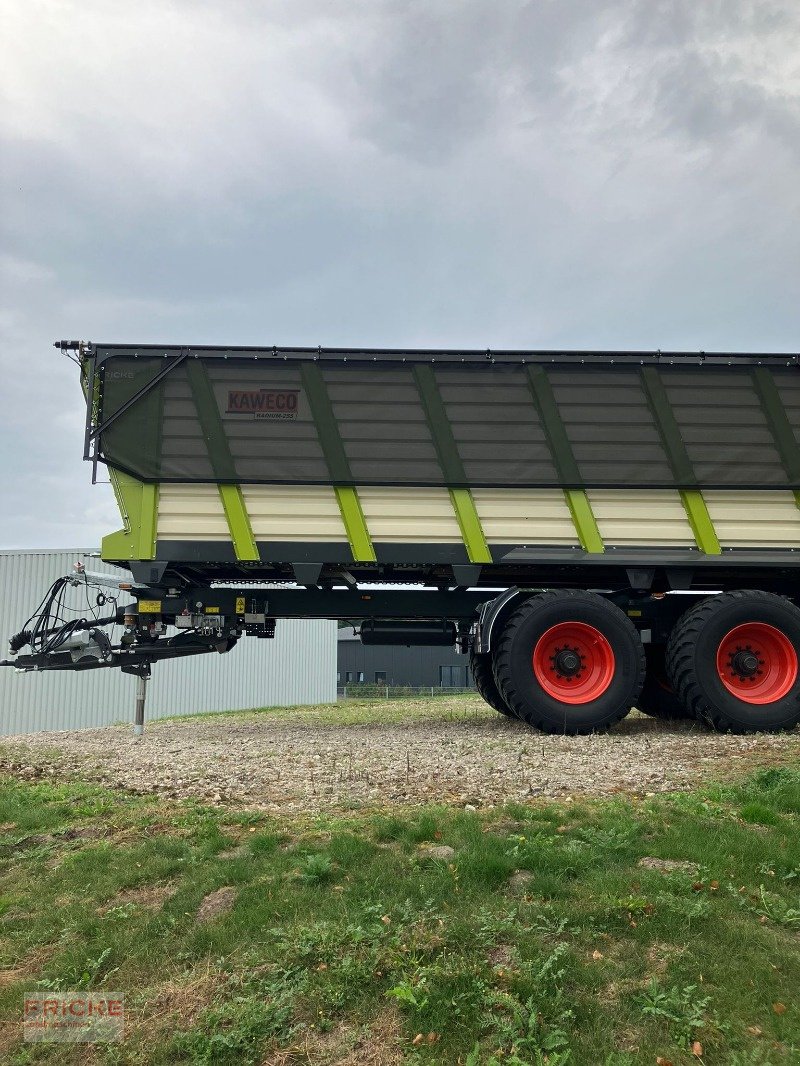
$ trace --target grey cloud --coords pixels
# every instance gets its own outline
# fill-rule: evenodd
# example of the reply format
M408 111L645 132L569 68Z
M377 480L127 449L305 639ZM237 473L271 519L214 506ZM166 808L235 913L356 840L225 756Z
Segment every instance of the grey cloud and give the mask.
M748 127L764 131L790 149L797 150L800 127L800 74L796 61L800 39L800 14L796 5L786 0L727 0L723 3L656 3L640 0L632 6L621 41L621 50L647 59L649 70L642 95L648 99L654 117L665 129L680 130L692 140L717 142ZM794 68L793 77L779 78L781 65Z
M81 457L83 404L73 367L50 347L59 335L109 340L340 344L784 349L797 348L800 190L796 177L799 12L794 4L752 0L700 3L445 0L438 3L306 0L116 4L86 0L52 6L45 21L37 4L14 7L14 42L0 78L8 103L0 115L2 198L0 365L4 386L0 447L4 476L0 545L31 546L95 540L119 523L107 488L92 489Z
M746 0L724 4L643 0L627 0L613 5L577 4L543 3L508 3L504 18L493 18L485 3L429 5L407 5L396 7L370 53L356 57L355 74L363 115L355 128L380 148L434 166L485 137L492 145L508 123L547 128L556 136L566 124L574 135L592 142L618 133L626 126L653 137L680 136L695 144L720 141L747 126L766 133L796 150L800 117L797 81L776 92L758 78L768 79L770 60L788 62L800 46L800 13L787 3ZM761 37L749 58L747 46Z
M559 96L558 69L565 58L591 43L605 21L595 5L582 1L570 5L569 19L564 17L564 6L553 0L535 3L513 0L504 6L502 17L497 17L497 8L482 2L450 2L434 5L422 2L392 4L390 15L373 35L373 48L355 57L353 68L358 132L384 150L434 166L458 152L462 146L487 137L491 142L499 126L526 120L526 114L508 114L508 100L524 101L528 117L539 106L547 106L552 95Z

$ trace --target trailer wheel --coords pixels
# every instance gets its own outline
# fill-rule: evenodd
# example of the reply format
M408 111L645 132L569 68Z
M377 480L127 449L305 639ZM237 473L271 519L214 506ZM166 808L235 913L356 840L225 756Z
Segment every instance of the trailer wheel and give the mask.
M639 634L626 615L616 605L598 595L581 590L548 591L526 600L510 617L500 637L494 660L494 676L504 701L521 720L548 733L584 734L606 729L625 717L638 697L645 675L645 657Z
M645 653L647 669L644 685L635 705L638 710L649 716L665 720L688 719L693 718L676 694L667 676L665 662L666 646L662 644L645 644Z
M487 704L504 716L511 718L517 717L504 701L493 675L491 655L487 653L478 653L470 651L470 666L477 691Z
M744 733L790 729L800 721L800 673L798 657L800 646L800 609L790 601L775 594L757 591L734 591L710 597L687 611L675 626L667 647L667 670L674 689L689 712L719 730Z

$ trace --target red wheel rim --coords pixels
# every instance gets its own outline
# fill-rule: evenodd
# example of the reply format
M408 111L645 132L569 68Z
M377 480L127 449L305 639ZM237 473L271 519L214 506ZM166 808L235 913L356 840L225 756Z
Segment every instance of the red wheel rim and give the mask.
M716 664L719 677L726 689L742 701L752 704L767 704L777 701L787 694L795 683L798 672L798 655L789 638L780 630L766 623L750 622L733 628L721 641L717 653Z
M596 699L607 690L613 679L615 671L615 656L610 644L601 631L584 622L564 622L550 628L538 640L533 651L532 664L535 678L544 691L557 700L569 704L584 704Z

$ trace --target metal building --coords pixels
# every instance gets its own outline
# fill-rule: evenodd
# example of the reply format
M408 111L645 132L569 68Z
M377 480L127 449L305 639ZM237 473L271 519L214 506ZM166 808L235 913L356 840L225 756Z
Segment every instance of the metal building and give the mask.
M210 654L155 664L147 695L147 718L199 712L331 702L336 700L336 623L331 621L279 620L274 641L244 637L232 651L224 655ZM4 667L0 672L0 735L49 730L87 728L132 720L136 679L111 668L74 673L54 672L22 674ZM8 638L18 629L55 579L69 572L76 560L83 559L88 569L120 574L98 558L85 559L86 550L4 551L0 551L0 658L8 657Z
M460 654L454 648L439 646L363 645L352 628L341 628L338 634L337 679L340 688L359 683L393 686L435 688L460 688L471 687L473 683L466 655Z

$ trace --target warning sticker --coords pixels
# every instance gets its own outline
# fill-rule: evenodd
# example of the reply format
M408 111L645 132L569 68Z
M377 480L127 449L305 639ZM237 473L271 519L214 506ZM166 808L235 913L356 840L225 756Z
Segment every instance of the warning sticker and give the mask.
M245 606L245 597L236 597L235 614L244 614L246 609Z
M161 614L161 601L155 600L145 600L143 599L138 602L139 613L146 613Z

